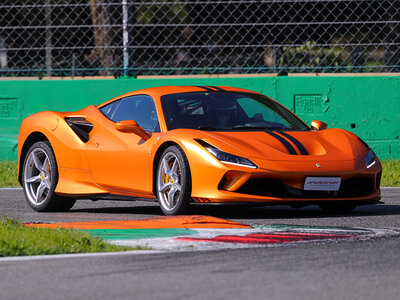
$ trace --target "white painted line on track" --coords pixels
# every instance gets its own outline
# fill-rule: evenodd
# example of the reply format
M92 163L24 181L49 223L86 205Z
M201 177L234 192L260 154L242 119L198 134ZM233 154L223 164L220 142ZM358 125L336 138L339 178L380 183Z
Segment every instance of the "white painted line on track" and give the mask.
M0 190L23 190L23 188L21 187L17 187L11 188L13 187L9 188L11 187L0 187Z
M168 253L172 251L160 250L135 250L133 251L110 252L88 253L66 254L45 255L27 256L0 257L0 263L4 262L23 261L32 261L58 259L81 258L92 257L113 256L134 255L153 254L157 254Z

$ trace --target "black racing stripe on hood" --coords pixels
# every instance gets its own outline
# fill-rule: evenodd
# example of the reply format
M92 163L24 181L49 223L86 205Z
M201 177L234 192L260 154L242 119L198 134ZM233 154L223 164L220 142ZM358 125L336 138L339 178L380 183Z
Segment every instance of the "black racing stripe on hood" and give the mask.
M269 130L266 131L266 133L269 134L280 141L285 147L289 153L289 154L293 155L297 155L297 153L291 144L285 139L281 136Z
M278 133L282 135L285 137L295 144L295 145L299 150L302 155L309 155L308 151L305 148L302 144L302 143L292 136L285 132L281 131Z

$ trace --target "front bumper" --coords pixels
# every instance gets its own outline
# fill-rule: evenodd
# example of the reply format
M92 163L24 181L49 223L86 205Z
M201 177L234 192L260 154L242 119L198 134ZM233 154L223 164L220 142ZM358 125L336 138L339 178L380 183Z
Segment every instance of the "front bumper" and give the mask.
M277 205L283 204L288 205L299 206L315 204L319 204L322 202L329 202L336 201L334 202L346 201L357 202L357 205L366 204L374 204L378 203L381 198L381 193L379 189L366 196L358 197L336 197L314 198L292 198L284 197L280 198L276 197L270 197L258 196L236 193L231 192L221 191L218 199L214 198L196 197L192 197L195 203L229 204L254 204Z
M253 169L223 165L219 166L214 165L206 172L203 165L203 172L194 174L192 196L195 203L218 203L222 204L237 203L287 204L304 202L309 204L329 201L353 201L361 203L378 203L381 197L380 188L381 173L382 169L379 162L370 168L361 167L354 161L335 169L335 162L323 163L330 168L316 172L310 167L305 167L295 163L288 164L279 164L279 169L272 170L263 168ZM319 191L304 191L304 183L307 177L341 177L341 187L338 192ZM286 172L284 165L288 167ZM317 168L312 164L313 169Z

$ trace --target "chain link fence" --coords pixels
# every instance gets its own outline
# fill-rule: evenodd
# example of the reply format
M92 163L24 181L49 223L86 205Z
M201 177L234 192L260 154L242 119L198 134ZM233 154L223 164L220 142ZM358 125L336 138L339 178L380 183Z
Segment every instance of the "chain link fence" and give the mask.
M400 72L400 0L2 0L0 4L0 76L126 76L172 74L218 74L320 72Z

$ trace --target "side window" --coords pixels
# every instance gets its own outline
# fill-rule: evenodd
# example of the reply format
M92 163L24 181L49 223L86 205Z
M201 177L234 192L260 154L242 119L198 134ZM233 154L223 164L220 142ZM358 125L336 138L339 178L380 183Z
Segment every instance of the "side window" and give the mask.
M112 113L111 118L114 122L117 122L125 120L134 120L134 116L135 106L136 104L134 100L130 97L129 98L125 98L121 100L119 104L116 108L114 112Z
M137 95L122 99L120 103L112 114L111 119L115 122L126 120L133 120L137 122L144 130L154 132L159 131L159 126L157 114L155 105L153 100L150 96L144 95Z
M106 117L111 119L112 113L113 113L115 109L118 105L120 101L121 100L117 100L99 109L101 110L101 111Z

